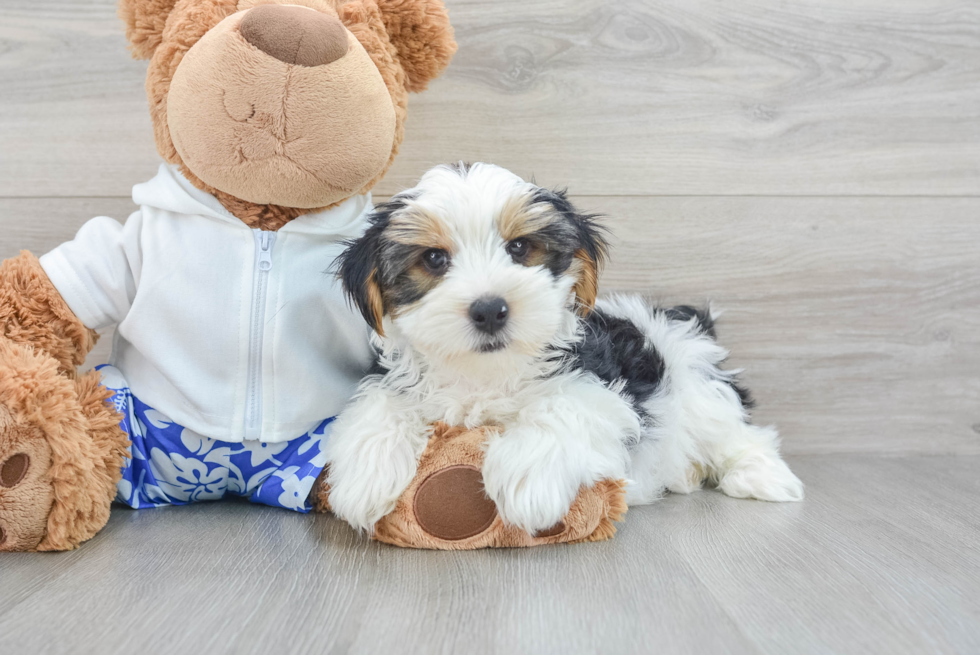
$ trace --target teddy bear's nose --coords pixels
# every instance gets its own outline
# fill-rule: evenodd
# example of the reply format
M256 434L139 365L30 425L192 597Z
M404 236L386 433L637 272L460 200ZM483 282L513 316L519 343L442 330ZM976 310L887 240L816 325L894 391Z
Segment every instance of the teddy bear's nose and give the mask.
M240 34L253 46L285 63L311 67L327 64L342 58L348 51L347 31L338 18L304 7L269 4L259 6L249 11L240 24Z

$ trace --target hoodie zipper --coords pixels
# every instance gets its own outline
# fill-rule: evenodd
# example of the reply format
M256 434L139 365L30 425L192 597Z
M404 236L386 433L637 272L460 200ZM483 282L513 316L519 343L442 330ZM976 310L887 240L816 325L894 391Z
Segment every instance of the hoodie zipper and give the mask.
M257 439L261 436L262 414L262 369L266 295L269 277L273 266L272 253L277 233L255 229L253 233L255 245L255 256L249 345L248 376L246 391L245 432L245 439Z

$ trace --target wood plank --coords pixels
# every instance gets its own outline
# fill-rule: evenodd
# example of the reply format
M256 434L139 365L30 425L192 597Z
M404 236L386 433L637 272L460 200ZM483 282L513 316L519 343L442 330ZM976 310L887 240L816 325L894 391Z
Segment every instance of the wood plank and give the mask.
M853 452L980 453L980 262L976 244L980 242L980 199L866 198L617 198L577 197L580 207L607 213L615 238L611 265L602 280L605 291L635 291L666 303L704 303L709 299L726 311L719 323L720 339L733 350L732 365L746 368L745 379L759 401L756 421L780 426L788 453ZM87 218L101 213L123 218L133 209L130 201L115 199L0 200L1 257L12 256L25 246L41 254L71 236ZM105 336L89 359L88 366L106 361L111 339Z
M625 545L584 545L574 549L453 553L401 550L367 542L333 517L299 515L274 509L229 503L137 512L116 509L106 532L71 557L72 568L46 573L62 555L25 555L10 572L0 571L0 580L19 600L0 614L6 647L18 652L59 652L57 643L81 654L97 638L99 652L139 651L164 644L176 652L213 648L239 652L260 652L271 647L278 652L303 653L341 652L374 653L390 646L403 653L457 652L463 646L471 653L550 652L590 653L607 644L617 644L618 652L647 653L657 632L676 636L677 652L698 653L705 642L725 654L755 652L704 589L661 539L662 554L631 579L622 575L627 560L650 554L636 547L628 557ZM684 628L694 616L711 620L716 629L697 640ZM657 604L623 604L623 593L645 597L659 589ZM51 631L35 629L64 614ZM16 584L27 586L27 570L36 574L25 594ZM607 601L602 607L593 604L597 593ZM167 620L150 620L165 608ZM547 584L527 585L529 579L547 580ZM593 570L592 576L576 575L580 570Z
M790 459L794 469L807 484L807 499L801 504L770 505L747 503L712 494L668 498L656 521L636 522L646 534L659 530L671 534L676 548L741 629L765 653L971 653L980 650L980 556L976 523L965 525L959 514L976 515L980 507L974 457L885 458L864 456L816 456ZM966 544L938 535L969 533ZM730 511L729 521L717 520Z
M9 652L98 653L155 651L417 653L725 653L972 653L980 649L980 554L978 550L980 499L976 456L887 458L861 455L791 457L790 463L808 484L808 499L799 505L732 500L712 491L671 497L651 506L632 509L614 541L561 547L456 553L402 550L370 543L330 516L299 514L235 502L146 511L115 510L106 530L75 553L7 556L0 570L0 588L11 601L0 600L0 631Z
M20 5L5 3L0 7L0 82L5 88L0 103L0 196L129 196L131 186L152 176L160 161L155 149L144 86L146 62L132 60L126 48L123 25L116 15L116 0L44 0Z
M461 159L491 161L595 195L848 194L977 195L980 189L980 14L970 0L887 0L812 2L805 0L754 0L732 4L639 0L552 0L524 3L448 0L461 49L445 77L412 101L406 141L396 165L379 188L385 194L409 185L429 165ZM131 185L151 176L157 164L143 90L144 63L129 60L112 0L40 0L0 7L0 85L5 91L0 100L0 196L127 196Z

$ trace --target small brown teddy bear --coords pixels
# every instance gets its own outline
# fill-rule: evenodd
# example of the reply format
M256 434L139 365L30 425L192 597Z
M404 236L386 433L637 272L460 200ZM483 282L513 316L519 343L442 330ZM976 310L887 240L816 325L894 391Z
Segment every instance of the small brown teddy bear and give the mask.
M124 224L102 217L86 223L75 238L39 259L27 252L0 264L0 551L69 550L93 536L106 524L113 499L137 508L215 499L232 494L299 511L329 508L321 441L373 358L365 322L347 307L338 283L322 273L347 240L362 232L371 207L369 192L390 166L403 138L408 92L420 91L446 67L457 47L441 0L122 0L120 8L134 56L150 59L146 87L158 151L166 162L155 179L133 188L138 209ZM522 545L609 537L623 508L621 486L612 482L584 491L562 526L536 539L501 524L479 481L480 431L463 432L438 427L413 483L395 512L377 525L378 539L405 546L445 548ZM77 372L102 329L117 326L111 365L80 376Z

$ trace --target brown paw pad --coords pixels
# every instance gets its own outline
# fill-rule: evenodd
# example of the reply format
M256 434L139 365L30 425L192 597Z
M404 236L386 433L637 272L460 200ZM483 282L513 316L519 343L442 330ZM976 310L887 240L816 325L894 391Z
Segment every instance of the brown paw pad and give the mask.
M12 429L0 422L0 523L0 552L15 551L27 551L35 549L46 534L47 521L54 499L54 490L51 480L44 473L50 468L50 448L43 433L34 428L16 426Z
M0 465L0 486L7 488L12 488L21 482L26 476L30 466L30 459L27 454L20 453L12 456Z
M451 541L461 540L480 534L490 527L497 515L496 505L485 494L481 471L475 467L464 465L457 465L442 469L431 474L419 485L414 498L414 514L421 528L434 537Z
M566 527L563 522L560 521L549 528L538 531L534 536L537 538L542 538L551 537L559 535L565 531Z

